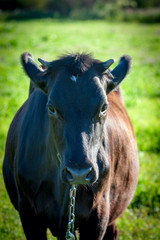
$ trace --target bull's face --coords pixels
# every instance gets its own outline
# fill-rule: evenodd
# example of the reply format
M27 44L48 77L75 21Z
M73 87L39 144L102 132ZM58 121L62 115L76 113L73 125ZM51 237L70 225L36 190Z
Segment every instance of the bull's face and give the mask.
M109 169L108 150L106 141L107 137L107 133L105 127L105 123L107 120L107 112L109 105L107 98L107 94L115 88L120 83L127 73L130 66L130 58L127 56L123 56L118 66L111 72L104 71L113 63L113 59L104 63L97 61L86 55L72 55L50 63L41 60L39 60L47 69L43 71L34 63L31 55L29 53L22 55L22 59L24 67L31 80L45 92L48 96L48 101L47 105L50 122L50 129L58 156L57 158L60 162L60 170L61 178L64 182L72 184L90 184L96 182L100 174L106 175Z
M93 74L92 76L90 72L85 73L83 76L76 77L63 72L61 72L57 78L48 98L48 111L53 131L55 142L58 151L61 157L61 174L63 181L73 183L90 183L96 181L98 177L98 168L97 157L101 144L102 144L103 130L104 123L107 115L108 103L106 94L103 86L99 78Z

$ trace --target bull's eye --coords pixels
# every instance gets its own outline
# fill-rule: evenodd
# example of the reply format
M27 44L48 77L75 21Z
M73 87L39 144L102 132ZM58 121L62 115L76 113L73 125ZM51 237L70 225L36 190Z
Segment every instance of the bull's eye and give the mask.
M62 120L63 118L62 114L58 111L51 105L48 105L48 112L50 116L55 118L60 119Z
M98 110L94 118L94 121L99 121L101 119L106 116L107 110L109 106L109 105L108 101L107 103L105 103L102 105L101 106Z
M101 110L101 112L106 112L109 106L109 105L108 101L107 103L103 104Z
M50 106L48 106L48 111L50 115L55 117L57 113L54 107Z
M108 103L104 103L101 108L99 115L100 118L104 116L105 116L105 115L107 112L108 106L109 108L109 103L107 102Z

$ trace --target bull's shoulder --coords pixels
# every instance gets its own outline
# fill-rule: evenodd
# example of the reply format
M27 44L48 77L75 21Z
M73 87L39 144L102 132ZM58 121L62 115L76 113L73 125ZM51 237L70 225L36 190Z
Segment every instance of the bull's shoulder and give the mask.
M47 111L46 105L47 101L47 96L39 90L35 90L30 96L27 101L24 107L23 114L20 116L18 130L18 136L19 134L18 142L20 150L27 149L26 154L30 154L32 148L36 149L36 146L39 150L41 143L42 145L44 141L45 143L45 136L47 131L48 121L49 121Z
M38 188L41 183L41 179L43 179L46 172L46 168L45 164L47 156L46 154L49 122L46 104L47 102L47 96L39 90L35 90L19 110L15 116L10 127L7 146L11 146L12 155L10 158L13 164L14 161L14 168L17 184L19 188L23 188L24 191L27 196L32 196L36 193ZM37 166L40 169L37 172Z
M121 215L130 202L133 196L137 183L139 169L138 160L138 156L136 140L134 130L130 119L126 109L119 95L119 92L111 92L108 96L109 105L108 116L106 121L108 138L109 152L111 178L110 179L110 222L114 221L119 215Z
M44 106L46 103L46 98L45 94L44 94L39 91L35 91L24 103L19 109L15 115L10 125L7 137L6 146L6 155L7 153L12 160L18 146L19 136L25 133L23 131L25 127L25 125L29 124L29 121L32 121L32 127L35 123L36 125L36 119L37 118L33 117L36 113L36 108L38 105L38 110L40 110L40 105L41 107L42 112L43 110L42 101ZM30 119L30 115L32 115L32 119ZM31 127L30 132L32 129ZM35 109L35 114L34 112Z

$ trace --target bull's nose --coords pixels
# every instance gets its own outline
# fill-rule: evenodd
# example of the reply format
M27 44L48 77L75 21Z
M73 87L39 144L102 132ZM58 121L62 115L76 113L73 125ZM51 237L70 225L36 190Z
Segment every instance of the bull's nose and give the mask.
M81 169L65 167L64 171L63 172L63 180L68 183L73 184L89 184L94 182L95 180L95 173L92 167Z

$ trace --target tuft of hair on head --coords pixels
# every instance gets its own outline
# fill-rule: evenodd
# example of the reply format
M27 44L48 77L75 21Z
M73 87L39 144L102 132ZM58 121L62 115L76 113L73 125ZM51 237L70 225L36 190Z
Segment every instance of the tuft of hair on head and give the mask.
M72 54L69 54L61 56L59 60L63 66L67 68L71 73L71 74L76 76L79 75L83 74L86 71L92 66L92 64L94 61L91 54L87 54L83 53L82 54L78 53L74 54L75 53L70 53Z

